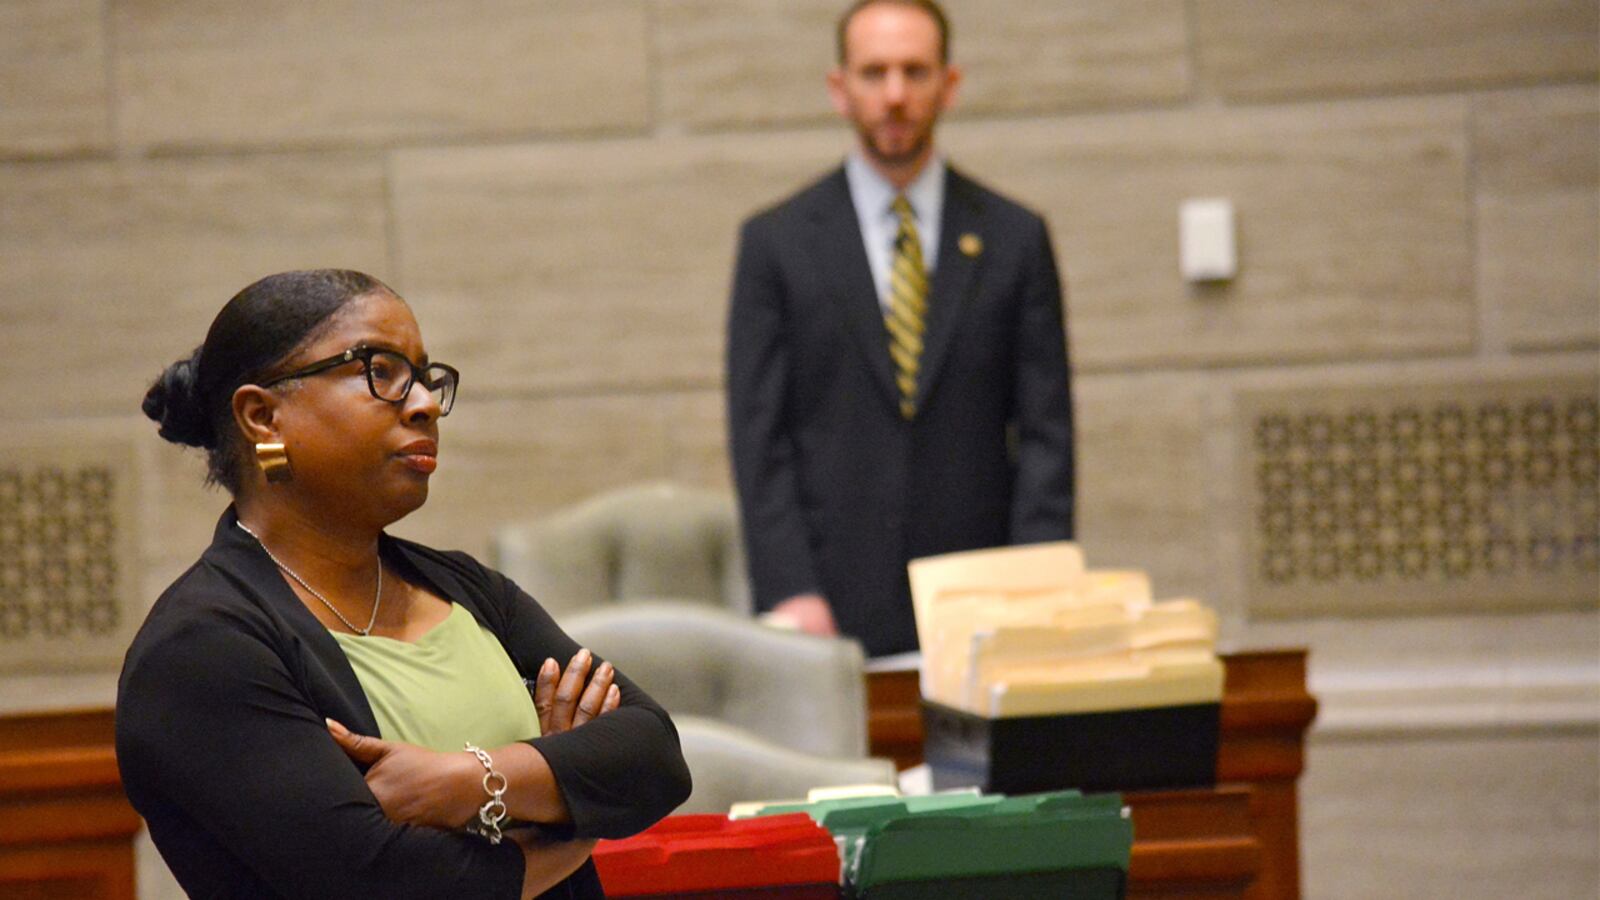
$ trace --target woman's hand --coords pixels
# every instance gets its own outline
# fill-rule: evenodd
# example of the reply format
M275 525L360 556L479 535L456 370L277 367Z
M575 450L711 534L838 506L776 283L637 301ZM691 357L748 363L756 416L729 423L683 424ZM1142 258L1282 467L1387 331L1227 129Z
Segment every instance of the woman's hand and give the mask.
M550 841L536 829L511 829L506 832L506 837L518 845L524 854L525 867L522 900L530 900L539 896L570 875L588 859L595 844L594 840Z
M328 718L327 727L334 740L353 761L370 766L364 777L386 817L395 822L449 829L460 827L476 816L479 807L486 799L481 783L483 768L473 755L465 752L442 753L413 745L354 734L339 722Z
M541 735L548 736L573 729L598 716L616 709L620 704L620 690L614 683L614 670L609 662L602 663L590 679L589 674L594 658L588 649L580 649L563 673L555 659L546 659L536 677L534 700L540 723Z
M487 798L482 785L483 767L473 755L465 752L439 752L408 744L355 734L331 718L326 722L330 735L352 760L369 767L364 778L387 818L395 822L453 829L472 821ZM563 673L554 659L546 659L537 676L534 695L542 736L571 730L620 706L620 692L614 683L615 672L609 663L602 663L590 678L593 656L586 648L575 655ZM527 744L515 744L490 751L511 786L506 798L515 818L545 822L565 821L568 813L543 756Z

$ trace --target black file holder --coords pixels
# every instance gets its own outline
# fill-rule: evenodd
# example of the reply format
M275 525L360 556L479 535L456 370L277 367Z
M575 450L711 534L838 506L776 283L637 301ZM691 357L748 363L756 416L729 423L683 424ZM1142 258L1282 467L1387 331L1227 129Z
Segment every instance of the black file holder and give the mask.
M1088 792L1214 786L1220 723L1220 703L1056 715L987 718L926 700L921 704L925 733L924 756L931 769L935 789L977 786L987 793L1021 794L1075 788Z

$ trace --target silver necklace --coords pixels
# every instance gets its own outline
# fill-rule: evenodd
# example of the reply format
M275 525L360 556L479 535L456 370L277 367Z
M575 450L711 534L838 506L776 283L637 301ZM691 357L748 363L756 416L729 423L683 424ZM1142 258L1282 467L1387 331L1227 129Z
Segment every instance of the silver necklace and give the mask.
M365 628L359 628L343 615L335 605L275 556L266 546L259 536L242 522L236 522L237 526L255 539L269 557L282 571L326 606L347 628L361 636L369 636L374 626L381 602L382 584L382 568L381 557L378 562L377 581L377 588L370 618Z

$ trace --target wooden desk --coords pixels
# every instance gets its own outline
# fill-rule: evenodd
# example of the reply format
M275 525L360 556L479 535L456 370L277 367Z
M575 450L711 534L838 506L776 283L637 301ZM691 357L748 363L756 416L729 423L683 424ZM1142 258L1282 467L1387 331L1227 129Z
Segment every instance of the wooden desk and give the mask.
M114 758L110 710L0 718L0 897L17 900L135 900L133 841L141 822L123 797ZM1229 787L1212 790L1148 792L1127 795L1138 837L1130 865L1129 900L1150 900L1180 892L1187 898L1245 900L1261 873L1265 853L1251 823L1254 793L1247 788Z
M1241 894L1195 894L1184 891L1183 896L1241 896L1256 900L1297 900L1300 894L1297 783L1304 766L1304 733L1316 716L1316 702L1305 689L1306 652L1302 649L1231 654L1223 657L1226 670L1217 769L1218 788L1211 792L1237 798L1242 790L1248 809L1249 832L1257 842L1260 865L1252 884ZM916 672L887 672L868 674L869 738L872 754L893 758L902 769L921 762L923 737ZM1130 793L1126 797L1135 814L1136 842L1130 897L1166 896L1160 884L1173 885L1168 869L1140 868L1141 846L1157 824L1148 814L1141 819L1141 810L1161 810L1162 822L1204 822L1178 813L1171 796L1197 792ZM1227 815L1215 819L1233 868L1248 856L1226 831ZM1191 798L1185 804L1205 806L1200 799ZM1154 881L1156 871L1167 873ZM1159 802L1143 799L1157 795Z
M1215 789L1127 793L1136 833L1130 873L1129 897L1298 898L1299 894L1297 779L1304 766L1303 737L1316 712L1316 701L1305 692L1305 651L1281 651L1227 656L1217 773L1219 786ZM13 900L135 900L133 839L142 825L122 793L114 756L111 710L0 717L0 896ZM921 762L922 731L916 673L875 673L868 678L870 740L874 755L894 757L902 767Z
M123 795L114 753L111 710L0 717L0 896L18 900L135 900L135 866L133 840L142 823Z
M1129 868L1128 900L1150 900L1176 896L1214 900L1247 900L1260 882L1265 859L1263 844L1254 832L1250 811L1252 791L1244 786L1202 790L1130 792L1124 795L1133 817L1135 838Z

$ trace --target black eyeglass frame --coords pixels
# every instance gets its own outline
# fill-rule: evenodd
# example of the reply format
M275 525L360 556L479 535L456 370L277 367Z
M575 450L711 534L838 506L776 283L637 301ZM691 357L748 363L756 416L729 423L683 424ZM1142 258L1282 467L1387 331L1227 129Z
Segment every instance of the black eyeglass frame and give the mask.
M314 375L360 360L369 390L374 399L396 405L404 403L412 388L419 382L430 392L440 388L440 417L447 416L453 407L455 396L459 389L460 373L450 365L434 362L424 368L416 365L398 351L368 346L357 346L330 357L310 363L301 368L260 383L259 387L268 388L285 381ZM373 379L372 357L379 354L383 354L403 361L409 370L408 379L397 399L388 399L379 394ZM429 376L435 369L441 373L440 377Z

